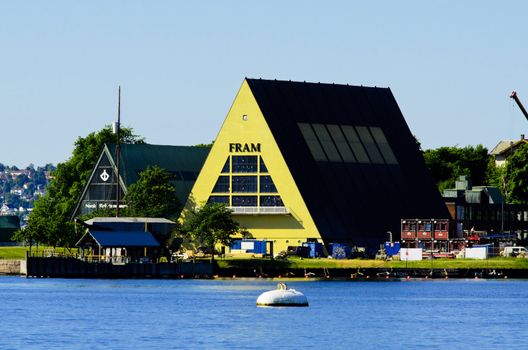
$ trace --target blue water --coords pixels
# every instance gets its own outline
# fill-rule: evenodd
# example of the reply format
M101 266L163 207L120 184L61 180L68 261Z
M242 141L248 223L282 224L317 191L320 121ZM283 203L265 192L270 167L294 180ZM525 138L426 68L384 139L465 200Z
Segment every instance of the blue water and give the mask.
M0 349L271 349L298 349L311 348L334 349L519 349L528 347L528 280L470 280L379 282L287 281L289 287L302 291L308 298L310 306L306 308L257 308L255 302L260 293L275 288L277 281L244 279L234 280L90 280L28 279L17 277L0 277Z

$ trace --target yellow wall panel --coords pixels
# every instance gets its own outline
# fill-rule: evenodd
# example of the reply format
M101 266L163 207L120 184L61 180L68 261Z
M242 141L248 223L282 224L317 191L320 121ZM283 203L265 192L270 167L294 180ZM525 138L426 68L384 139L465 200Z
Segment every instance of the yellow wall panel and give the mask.
M320 235L311 217L300 193L268 126L245 79L224 122L205 163L191 192L186 208L196 205L200 206L206 203L226 161L230 155L257 155L261 156L289 214L285 215L258 214L252 215L234 215L234 219L249 231L254 238L274 241L274 252L284 250L289 245L297 245L309 238L316 238L322 243ZM247 144L250 152L234 152L236 147L229 145L239 143L243 146ZM260 144L260 152L251 152L251 144L256 145Z

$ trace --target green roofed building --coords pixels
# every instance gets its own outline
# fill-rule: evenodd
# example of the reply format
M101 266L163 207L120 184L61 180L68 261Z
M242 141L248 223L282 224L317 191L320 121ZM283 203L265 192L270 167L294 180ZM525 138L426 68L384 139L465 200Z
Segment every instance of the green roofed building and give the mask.
M128 186L139 179L139 174L150 166L157 166L166 170L172 174L173 178L172 182L175 186L178 199L184 205L209 152L210 148L206 146L176 146L141 144L120 144L119 181L122 197L127 193ZM88 214L99 209L116 209L116 182L117 175L116 148L114 144L105 145L79 200L72 214L72 218ZM119 208L126 206L124 202Z
M9 215L5 216L0 216L0 242L11 242L11 237L13 236L14 232L20 229L20 218L15 215Z

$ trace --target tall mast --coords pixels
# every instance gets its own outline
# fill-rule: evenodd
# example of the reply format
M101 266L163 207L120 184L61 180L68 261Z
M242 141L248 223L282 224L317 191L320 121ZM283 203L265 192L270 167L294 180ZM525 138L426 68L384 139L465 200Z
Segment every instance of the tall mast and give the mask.
M117 172L116 187L116 217L119 217L120 205L120 183L120 100L121 90L119 84L118 89L118 109L117 114L116 137L117 137L116 144L116 165L117 169L116 174Z

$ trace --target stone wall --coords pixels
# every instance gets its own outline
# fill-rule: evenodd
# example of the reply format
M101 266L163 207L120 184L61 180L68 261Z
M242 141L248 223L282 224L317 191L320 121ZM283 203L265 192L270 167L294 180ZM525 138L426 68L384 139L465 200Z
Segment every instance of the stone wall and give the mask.
M20 275L21 273L21 266L23 262L25 265L25 261L19 260L10 260L0 259L0 275Z

